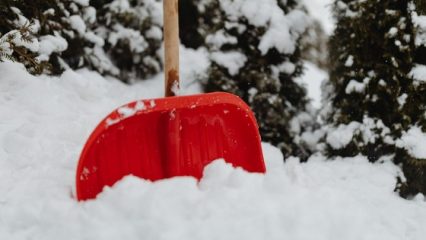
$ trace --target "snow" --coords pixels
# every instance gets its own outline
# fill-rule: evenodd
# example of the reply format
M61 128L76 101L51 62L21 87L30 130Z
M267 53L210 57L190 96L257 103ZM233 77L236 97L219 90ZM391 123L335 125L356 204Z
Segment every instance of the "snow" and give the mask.
M106 41L102 38L98 36L93 32L86 32L84 36L87 41L88 39L88 41L93 43L98 46L104 46L105 42Z
M73 0L74 2L80 4L82 6L88 6L89 4L89 0Z
M335 26L335 21L332 16L331 9L332 11L332 5L333 1L331 0L303 0L307 9L311 15L321 23L325 31L329 36L333 33Z
M39 47L38 51L40 55L38 58L43 61L44 61L48 60L50 55L54 52L61 52L65 51L68 47L68 44L66 40L60 36L46 35L40 37L40 44L39 42L40 47Z
M23 15L19 8L14 7L10 7L10 9L13 13L17 15L17 20L16 18L13 22L16 27L23 27L29 24L31 22L24 16Z
M161 39L163 36L162 30L158 27L154 26L152 27L148 30L146 34L147 38L152 39Z
M351 55L349 55L344 65L346 66L344 67L352 67L354 62L354 57Z
M123 118L127 118L133 116L135 113L136 115L137 110L136 108L122 107L121 107L117 110L118 112L121 116Z
M344 12L344 15L349 18L354 18L358 16L358 13L355 11L351 10L351 8L347 5L351 3L346 4L345 2L341 1L337 1L336 7L340 12ZM386 9L386 13L389 14L396 14L396 11L392 10L390 10Z
M121 25L116 24L116 25L112 26L114 31L109 35L108 42L112 45L116 45L119 40L128 40L130 49L132 52L139 53L143 52L149 45L148 44L144 37L142 36L140 31L138 31L128 28L126 28Z
M12 51L11 45L10 47L9 44L4 44L5 41L6 43L6 39L10 39L12 43L16 46L20 46L26 48L32 52L36 52L40 49L40 45L39 41L35 38L31 38L27 41L23 40L23 36L19 30L12 30L1 36L0 41L1 41L3 45L2 47L6 49L5 50L9 52Z
M426 146L426 135L419 127L415 126L414 126L406 132L404 132L401 138L396 143L398 147L406 149L411 156L418 159L426 159L426 148L423 146Z
M119 13L123 13L129 10L130 8L130 4L128 0L114 0L113 2L109 4L109 8Z
M379 136L383 139L385 143L390 144L390 145L395 144L395 140L390 136L391 131L383 122L382 120L368 117L364 115L362 123L355 121L351 122L348 124L341 124L336 127L332 127L326 130L326 141L332 148L336 150L341 149L347 146L351 141L355 135L359 135L362 138L356 141L363 141L357 144L362 144L375 143Z
M93 48L93 50L86 50L88 55L89 55L91 63L95 65L100 71L108 72L114 75L118 75L119 74L119 70L111 61L107 56L105 52L102 48L102 47L98 45ZM89 51L93 51L91 55Z
M50 15L54 15L55 14L55 10L52 8L49 9L43 12L43 15L47 15L46 16Z
M179 95L186 95L189 93L198 93L202 92L201 84L200 86L199 81L201 79L205 79L207 73L210 66L210 62L208 53L206 49L202 48L195 50L191 49L187 49L182 46L180 48L180 58L179 60L181 65L180 70L180 84L181 88L179 91ZM160 55L163 56L163 54Z
M80 203L74 199L74 175L79 154L89 134L102 118L116 107L133 100L159 97L162 93L162 82L157 79L149 80L130 86L121 83L114 79L105 79L98 74L84 69L76 72L68 69L61 77L31 76L18 63L2 62L0 66L0 113L0 193L0 236L7 240L32 239L201 239L312 239L422 239L426 233L426 203L422 194L409 201L403 200L393 192L397 175L401 174L399 168L391 163L371 164L363 156L329 161L320 155L312 157L308 163L301 163L295 158L287 159L285 164L279 150L267 144L263 144L264 154L268 171L266 175L248 173L240 169L235 169L219 160L206 167L203 179L198 183L192 178L184 177L160 181L153 183L130 176L104 191L97 200Z
M334 149L341 149L349 144L352 139L354 135L356 130L360 127L360 123L356 122L351 122L351 123L347 125L343 124L339 125L337 128L332 131L327 135L326 142Z
M296 67L294 63L290 62L284 62L278 66L278 69L277 74L280 74L278 73L282 72L286 73L290 75L294 73L296 69ZM277 79L279 76L279 75L277 75Z
M69 17L69 21L71 28L77 31L80 35L84 35L84 34L86 30L86 25L84 21L81 17L82 16L77 15L73 15Z
M347 85L345 91L346 94L350 94L356 92L361 93L365 91L366 85L368 82L369 81L366 77L367 81L359 82L355 80L351 80Z
M421 46L426 44L426 16L419 16L417 13L417 11L413 11L412 14L412 20L414 25L417 29L417 33L416 35L415 42L416 46Z
M231 76L235 76L239 71L245 64L247 60L247 57L243 54L237 51L231 51L227 52L214 52L211 54L211 58L214 62L223 67L227 68L229 73Z
M424 65L416 64L412 69L410 73L409 74L414 80L420 82L418 83L426 82L426 66Z
M394 27L390 28L390 29L388 33L391 38L396 36L398 32L398 28Z
M403 94L399 97L398 98L397 100L399 105L400 105L400 108L402 108L405 104L407 102L408 94L405 93Z
M180 96L181 95L180 90L179 82L178 81L174 81L172 84L171 89L172 93L176 96Z
M307 90L308 98L311 99L312 106L316 109L322 108L321 107L322 95L321 86L323 82L329 78L328 74L323 70L319 68L314 64L310 62L305 61L304 64L304 71L301 77L300 76L300 81L307 86Z
M3 37L5 36L1 37L0 38L0 51L5 54L10 56L11 55L13 54L13 50L11 44L5 40L7 39Z
M221 47L226 44L237 44L238 41L236 37L230 36L227 35L223 29L219 30L213 34L208 35L206 38L206 43L213 47L214 47L215 50L220 50Z
M90 6L91 7L88 7L84 8L83 19L87 22L91 24L94 24L96 21L96 10L95 8Z

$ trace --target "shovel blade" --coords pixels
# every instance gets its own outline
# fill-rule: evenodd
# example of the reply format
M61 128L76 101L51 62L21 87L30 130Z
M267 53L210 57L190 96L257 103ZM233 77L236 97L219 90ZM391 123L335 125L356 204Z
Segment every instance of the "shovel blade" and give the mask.
M111 186L125 176L132 175L153 181L178 176L192 176L201 179L204 167L214 160L222 159L236 167L240 167L250 172L264 173L265 169L257 123L250 108L237 96L226 93L213 93L192 96L176 97L139 101L128 104L114 111L101 122L90 136L81 154L76 174L77 194L78 200L94 199L105 186Z

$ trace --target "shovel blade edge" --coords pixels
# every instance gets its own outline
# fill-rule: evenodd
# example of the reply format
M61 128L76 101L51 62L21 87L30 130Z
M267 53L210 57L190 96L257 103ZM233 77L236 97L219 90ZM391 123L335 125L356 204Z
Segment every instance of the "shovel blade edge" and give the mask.
M115 110L100 123L91 135L84 147L79 160L76 176L77 200L86 200L95 198L105 186L111 186L127 175L132 175L153 181L178 176L192 176L198 179L202 177L204 167L215 160L222 159L236 167L240 167L247 171L261 173L266 172L261 146L261 140L255 118L249 107L237 96L227 93L212 93L190 96L174 97L133 102Z

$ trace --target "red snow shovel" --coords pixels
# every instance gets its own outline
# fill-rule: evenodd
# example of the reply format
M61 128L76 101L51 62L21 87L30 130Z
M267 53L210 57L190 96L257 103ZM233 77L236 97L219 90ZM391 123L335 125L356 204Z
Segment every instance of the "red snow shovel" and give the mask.
M215 93L190 96L175 97L175 93L179 86L179 75L178 0L164 0L164 27L165 49L166 98L139 101L131 103L119 108L106 117L97 127L88 140L81 154L76 175L76 187L78 200L94 199L105 186L111 186L125 176L132 175L153 181L178 176L192 176L200 179L205 166L214 160L222 158L236 167L241 167L250 172L264 173L265 169L257 123L249 107L239 97L226 93Z

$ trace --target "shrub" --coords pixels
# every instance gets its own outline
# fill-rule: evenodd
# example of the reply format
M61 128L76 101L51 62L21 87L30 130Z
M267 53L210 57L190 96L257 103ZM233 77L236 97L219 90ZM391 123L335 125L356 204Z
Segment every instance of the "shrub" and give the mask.
M203 46L208 49L212 63L209 70L209 75L205 85L206 91L224 91L233 93L239 96L251 106L260 125L260 130L263 140L280 147L286 155L295 155L306 157L309 153L298 143L298 136L308 124L312 120L307 112L307 105L306 90L294 79L302 73L301 51L299 45L301 37L307 28L311 21L302 7L301 2L292 0L286 1L269 0L265 1L249 0L218 0L201 0L197 1L181 1L181 8L194 9L199 11L183 18L183 25L195 22L196 27L191 26L186 28L188 32L182 32L181 39L186 46L196 47Z

